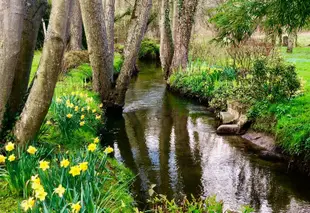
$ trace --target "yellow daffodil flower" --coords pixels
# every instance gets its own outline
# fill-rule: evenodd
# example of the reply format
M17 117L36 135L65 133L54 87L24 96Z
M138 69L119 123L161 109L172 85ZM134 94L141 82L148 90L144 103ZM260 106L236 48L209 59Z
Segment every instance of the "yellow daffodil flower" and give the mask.
M81 208L80 202L78 202L74 204L74 202L71 207L72 211L72 213L76 213L80 212Z
M15 144L11 142L10 142L5 146L5 150L9 152L14 150L15 146Z
M69 106L70 108L74 108L75 107L74 104L71 103Z
M99 106L101 109L103 106L102 102Z
M38 175L33 175L35 176L31 176L31 182L35 183L40 184L40 177L39 179Z
M13 154L9 156L8 159L10 162L13 162L16 158L14 154Z
M67 114L66 117L70 119L71 119L73 115L71 114Z
M35 197L41 201L44 201L47 195L46 191L45 193L43 186L42 188L39 189L41 190L36 190L35 193Z
M22 210L26 212L30 209L32 209L35 203L35 200L31 197L27 200L23 200L21 203L21 208L24 209Z
M85 115L81 115L81 120L85 119Z
M70 163L68 159L63 159L60 164L62 166L60 167L67 168L68 167Z
M81 121L83 122L80 122L80 126L84 126L85 125L85 121Z
M0 163L5 163L5 160L8 158L3 155L0 155Z
M96 120L100 120L101 119L101 115L96 115Z
M43 161L43 160L38 163L40 163L39 168L43 170L44 171L45 171L50 168L49 164L51 163L47 161Z
M97 146L95 143L92 143L88 145L88 151L94 152L96 150Z
M52 125L52 123L49 119L46 123L46 125Z
M84 112L85 110L84 106L81 110L81 112Z
M32 155L34 155L37 151L37 149L33 146L29 146L27 150L28 153Z
M76 113L79 109L79 107L77 106L75 106L75 111Z
M95 142L96 144L100 142L99 136L98 138L97 136L94 140L94 144Z
M113 152L115 150L111 147L109 146L103 151L107 154L109 154Z
M61 101L60 97L59 99L58 97L56 100L57 103L60 103Z
M91 111L94 113L96 113L97 110L95 109Z
M74 166L70 168L69 174L70 174L74 177L75 176L80 175L81 170L79 166Z
M83 162L79 164L79 166L82 171L86 171L88 168L88 162Z
M90 111L90 107L88 105L87 110L88 111Z
M62 198L64 193L65 193L65 189L61 184L57 187L59 188L54 189L54 191L57 195L58 193L58 196Z
M66 105L70 105L71 104L70 100L67 100L66 103Z

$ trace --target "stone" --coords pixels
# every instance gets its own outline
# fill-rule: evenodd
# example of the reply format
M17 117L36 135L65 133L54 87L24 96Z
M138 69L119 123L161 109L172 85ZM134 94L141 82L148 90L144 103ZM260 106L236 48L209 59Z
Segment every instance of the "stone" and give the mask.
M227 112L220 112L220 118L223 124L229 124L234 122L235 120L234 114L233 116L231 113Z
M218 135L219 134L237 134L239 132L240 128L237 124L225 124L220 126L219 126L216 131Z

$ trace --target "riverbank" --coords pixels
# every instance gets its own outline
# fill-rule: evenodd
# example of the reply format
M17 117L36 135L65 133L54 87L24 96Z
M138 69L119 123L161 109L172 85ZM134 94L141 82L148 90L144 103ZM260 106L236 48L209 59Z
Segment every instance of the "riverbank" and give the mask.
M248 99L249 94L243 94L242 91L246 91L250 94L256 91L251 91L251 87L259 92L259 86L255 85L239 84L230 84L226 76L231 76L232 81L235 82L234 77L234 72L223 69L218 71L213 71L214 67L209 67L201 62L194 67L190 65L187 71L183 73L176 73L172 75L168 81L169 87L174 91L178 91L181 95L186 96L200 100L207 100L212 109L217 109L224 112L226 108L227 97L231 97L239 100L247 100L242 103L247 109L247 114L252 124L251 129L273 135L277 149L281 151L284 155L287 155L293 166L294 162L306 162L310 153L307 145L310 141L310 122L308 114L310 107L310 67L309 48L305 47L303 48L296 48L293 54L285 54L282 48L282 54L288 63L295 63L297 73L302 85L301 86L302 90L298 91L298 95L287 100L277 101L253 101L253 97ZM310 175L309 170L304 168L304 173ZM274 98L274 94L270 94L270 98ZM303 167L306 163L302 163ZM243 88L249 86L249 88Z
M92 74L89 64L84 64L62 74L56 87L54 97L49 111L38 135L33 141L22 148L15 145L13 141L5 146L6 150L1 159L1 191L0 212L18 212L30 208L25 205L31 204L32 212L37 212L44 208L47 212L54 211L70 211L76 206L80 206L82 211L90 212L95 211L111 211L134 212L134 200L130 192L130 186L134 177L131 171L109 156L113 149L109 147L102 147L99 143L102 139L96 134L104 124L104 119L99 97L96 93L92 92L90 79ZM41 53L36 51L34 61L39 62ZM34 179L38 180L39 188L34 187ZM35 67L31 76L34 76ZM34 63L34 67L39 64Z

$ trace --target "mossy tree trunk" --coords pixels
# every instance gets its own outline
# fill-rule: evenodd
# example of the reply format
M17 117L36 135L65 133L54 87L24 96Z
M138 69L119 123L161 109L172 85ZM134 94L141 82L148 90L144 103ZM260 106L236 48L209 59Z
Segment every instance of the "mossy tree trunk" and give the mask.
M62 0L60 1L53 1L49 24L47 34L45 40L40 63L35 79L20 118L17 122L14 129L14 133L18 142L23 144L33 138L38 132L47 113L52 100L58 76L61 70L64 51L65 49L66 42L67 22L70 4L70 0Z
M124 53L124 63L121 70L120 74L117 80L115 90L111 96L110 103L113 107L120 108L124 106L126 92L130 83L131 78L134 67L137 59L141 44L146 28L152 6L152 0L136 0L129 27L127 39L125 46Z
M23 22L23 29L22 36L20 53L17 61L15 71L15 75L12 90L8 104L9 123L13 123L15 117L19 115L24 105L24 99L26 95L28 87L29 78L32 65L37 38L38 32L41 25L41 20L46 10L47 4L47 0L25 0L25 14Z
M162 68L164 72L165 78L166 80L169 76L169 73L174 51L173 41L171 28L170 19L170 4L168 0L162 0L161 3L160 27L160 57Z
M107 34L104 19L104 14L103 9L102 0L79 0L81 9L83 22L85 30L87 42L90 61L93 72L93 90L99 93L101 97L102 101L104 101L108 99L111 88L113 81L113 61L110 60L109 53Z
M187 65L188 59L189 46L194 19L198 2L198 0L184 0L179 2L178 9L178 17L176 29L175 29L174 54L171 67L171 70L175 70L180 68L185 69Z
M70 50L77 51L82 50L82 40L83 28L82 17L80 8L80 4L78 0L73 0L72 3L72 5L70 9L69 26L69 35L68 42L67 51L72 51Z
M0 118L0 133L2 128L2 124L7 103L11 93L15 72L17 61L21 50L20 46L23 27L23 23L25 8L24 9L25 4L24 1L18 0L1 0L0 3L0 67Z
M295 36L293 32L289 32L288 35L288 40L287 53L293 53L294 43Z

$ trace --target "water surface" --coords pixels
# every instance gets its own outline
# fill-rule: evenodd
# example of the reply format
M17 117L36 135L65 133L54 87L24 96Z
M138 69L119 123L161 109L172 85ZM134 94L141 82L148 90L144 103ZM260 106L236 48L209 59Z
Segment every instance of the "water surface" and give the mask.
M150 63L140 63L141 71L138 78L134 79L126 96L126 104L123 116L108 118L107 129L103 139L115 147L115 157L131 169L137 176L136 180L133 185L133 192L138 203L143 207L148 197L148 190L151 184L156 184L155 191L166 195L170 198L180 198L185 195L189 196L192 194L197 197L204 197L216 194L218 200L223 200L225 204L225 209L239 210L241 205L250 205L255 208L257 212L310 212L310 180L297 174L287 174L285 165L278 163L270 163L260 160L255 154L248 141L236 136L227 137L219 136L215 133L215 125L216 121L213 115L208 112L204 106L176 96L166 90L160 67Z

